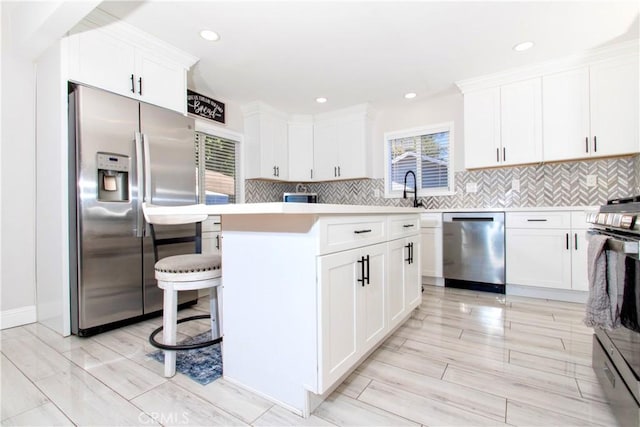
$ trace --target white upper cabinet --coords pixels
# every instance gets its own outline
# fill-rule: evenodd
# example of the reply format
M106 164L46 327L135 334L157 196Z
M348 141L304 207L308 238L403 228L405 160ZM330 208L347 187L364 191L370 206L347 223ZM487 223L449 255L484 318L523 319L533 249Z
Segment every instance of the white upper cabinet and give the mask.
M315 116L314 121L314 148L313 152L314 172L314 180L322 181L360 178L365 178L370 176L369 142L371 133L371 124L366 105L360 105L342 110Z
M639 78L638 59L637 55L604 61L590 65L590 89L591 131L594 155L603 156L640 152L639 141Z
M634 153L640 151L638 135L638 101L639 97L638 82L638 56L629 56L599 62L572 70L543 77L544 147L544 160L549 161L584 158L595 156L609 156Z
M312 116L293 116L289 119L288 126L289 169L289 180L294 181L311 181L314 177L313 163L314 129Z
M589 155L590 151L589 84L589 72L588 67L582 67L577 69L542 77L543 95L543 141L544 159L548 161L581 158Z
M150 52L136 50L136 67L135 69L137 78L136 87L140 100L152 104L164 106L173 110L182 112L186 112L186 69L178 64L167 60Z
M470 169L498 165L500 161L500 89L497 87L484 90L466 93L464 97L465 160L465 167Z
M541 92L541 78L535 78L502 86L500 92L501 144L502 144L501 161L502 165L512 165L542 162L542 127Z
M464 97L465 137L465 168L478 168L540 162L542 158L541 91L540 78L535 78L502 86L466 93Z
M287 116L263 103L256 102L243 107L245 139L244 151L246 171L245 178L250 179L261 178L265 179L288 180L288 164L289 160L288 143L288 133Z
M457 82L464 95L465 167L468 169L631 154L640 152L639 121L640 114L639 91L638 41L632 41L592 51L580 57L576 56L510 71Z
M186 74L188 69L197 62L196 58L122 22L113 22L114 18L96 8L82 23L73 29L67 38L69 75L70 80L100 88L125 96L180 112L186 114Z

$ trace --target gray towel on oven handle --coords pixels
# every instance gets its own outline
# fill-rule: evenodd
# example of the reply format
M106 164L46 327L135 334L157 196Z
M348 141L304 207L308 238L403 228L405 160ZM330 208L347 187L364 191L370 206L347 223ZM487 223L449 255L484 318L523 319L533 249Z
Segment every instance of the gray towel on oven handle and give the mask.
M594 327L600 327L608 330L613 329L614 325L611 313L611 302L608 294L607 283L607 271L606 254L604 250L608 237L603 235L593 234L588 235L588 248L587 252L589 288L589 294L586 305L586 314L584 322L587 326Z
M610 302L610 308L613 328L616 328L620 326L620 310L622 303L622 299L624 287L624 256L621 257L616 251L610 250L605 250L606 256L607 290Z

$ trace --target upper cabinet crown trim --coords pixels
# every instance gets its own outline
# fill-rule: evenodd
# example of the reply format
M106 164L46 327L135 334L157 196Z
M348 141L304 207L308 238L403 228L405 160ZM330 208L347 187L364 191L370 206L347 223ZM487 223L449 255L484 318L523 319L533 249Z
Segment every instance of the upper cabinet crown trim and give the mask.
M266 113L288 121L288 115L285 113L261 101L253 101L240 107L245 117L261 113Z
M315 120L326 120L330 119L343 118L348 116L361 115L372 117L374 116L374 112L368 103L363 103L348 107L323 113L315 114L314 117Z
M75 27L68 33L71 35L79 32L86 31L87 26L109 32L109 34L129 42L135 41L136 46L149 51L161 51L163 57L172 61L188 69L198 62L199 58L181 50L137 28L122 21L99 8L96 8L88 15Z
M569 56L560 60L550 61L514 68L491 74L458 81L456 84L463 94L472 91L485 89L536 77L569 70L578 67L588 65L592 63L617 57L633 55L638 55L639 43L637 39L612 45L594 49L586 52Z

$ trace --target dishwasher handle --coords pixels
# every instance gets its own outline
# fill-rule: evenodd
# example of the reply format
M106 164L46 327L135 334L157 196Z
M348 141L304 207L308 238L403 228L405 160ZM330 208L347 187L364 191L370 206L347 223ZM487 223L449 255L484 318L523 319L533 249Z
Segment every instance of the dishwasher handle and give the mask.
M451 221L458 222L493 222L495 218L491 217L453 217L452 216Z

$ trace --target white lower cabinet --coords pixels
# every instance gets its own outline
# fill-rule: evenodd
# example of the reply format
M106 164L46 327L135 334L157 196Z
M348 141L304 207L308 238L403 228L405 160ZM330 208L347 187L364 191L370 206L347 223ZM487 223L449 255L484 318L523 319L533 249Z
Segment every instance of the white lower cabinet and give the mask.
M421 301L420 284L420 238L418 213L386 214L370 214L335 214L270 215L263 217L247 215L224 215L224 247L223 256L225 289L224 309L225 333L225 378L280 403L304 416L308 416L340 383L352 371L406 319Z
M421 297L420 275L421 243L420 236L417 236L394 240L389 243L389 249L388 310L390 327L393 328L401 322L406 315L408 307L413 307L418 304Z
M571 289L571 253L568 246L569 230L559 229L506 229L506 279L508 284L528 285L542 287Z
M350 369L359 358L376 344L386 334L386 305L385 296L387 248L385 243L373 245L318 257L319 285L319 307L321 339L320 344L320 370L319 387L324 391Z
M587 252L588 245L587 232L591 224L586 222L586 211L575 211L571 213L572 236L573 240L572 245L573 249L572 254L572 289L576 290L585 291L589 291L588 275Z
M506 233L505 237L506 257L506 280L508 285L519 285L548 288L588 291L587 266L587 246L586 231L588 227L584 211L556 211L554 212L518 212L506 214Z
M221 223L219 215L210 217L202 223L202 253L221 255Z
M442 222L442 214L423 213L421 216L421 276L443 281L443 245Z

